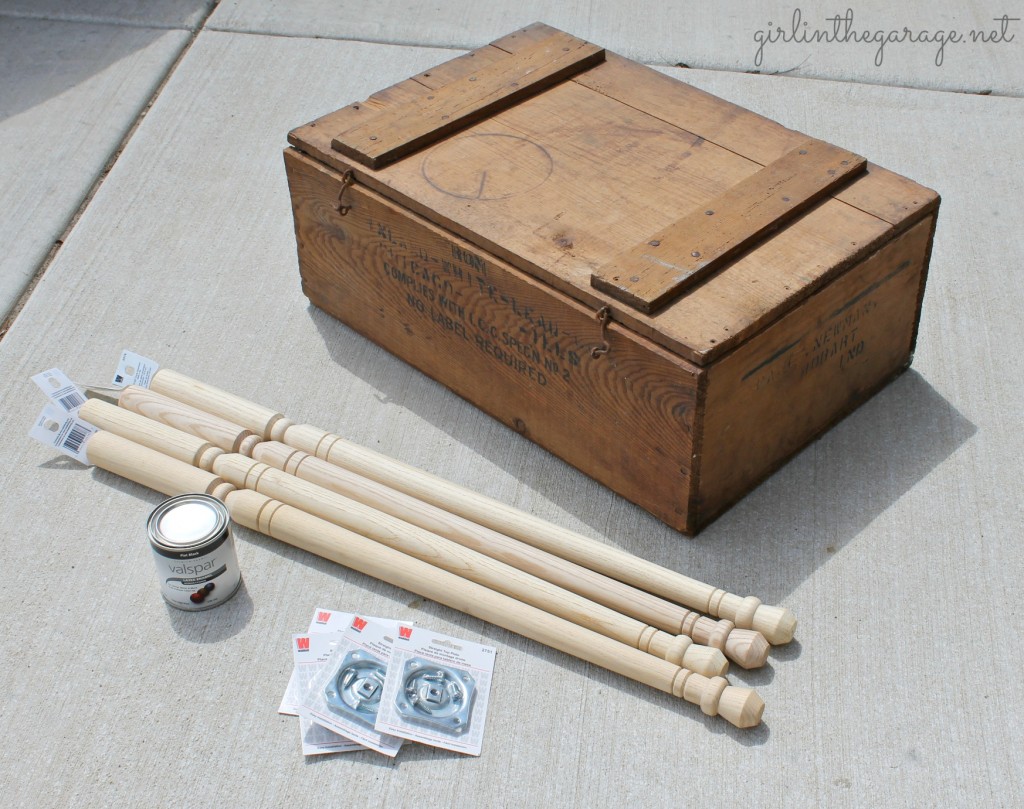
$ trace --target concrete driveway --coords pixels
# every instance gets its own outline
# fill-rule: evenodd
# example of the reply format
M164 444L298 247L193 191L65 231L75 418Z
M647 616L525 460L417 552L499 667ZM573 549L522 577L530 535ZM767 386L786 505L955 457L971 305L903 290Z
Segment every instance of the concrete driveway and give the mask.
M566 4L383 1L379 3L162 0L151 3L0 0L0 310L9 313L0 345L3 467L2 629L0 793L10 806L580 806L675 806L711 802L739 806L1020 806L1024 800L1019 583L1024 574L1021 538L1024 252L1020 190L1024 185L1024 27L1017 3L939 0L897 7L873 0L852 7L856 30L914 30L918 41L880 43L791 41L794 5L593 0ZM682 537L307 304L300 288L281 151L289 129L539 18L814 136L837 143L939 191L943 197L914 368L758 487L693 541ZM761 728L742 732L656 691L243 529L237 531L244 590L224 608L191 615L166 608L159 597L143 526L160 495L58 456L24 436L43 402L28 377L56 365L81 382L107 381L124 347L554 521L727 589L791 607L800 619L797 642L779 650L765 670L731 674L758 689L768 705ZM369 752L303 759L294 721L275 713L291 668L289 641L318 606L405 619L499 649L483 755L476 759L410 745L393 761ZM798 31L832 30L846 6L801 4Z

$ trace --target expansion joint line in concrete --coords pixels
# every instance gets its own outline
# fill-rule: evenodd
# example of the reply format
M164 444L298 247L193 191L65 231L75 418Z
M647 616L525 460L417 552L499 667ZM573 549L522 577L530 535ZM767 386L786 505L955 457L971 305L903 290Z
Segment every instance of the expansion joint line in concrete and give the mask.
M204 17L191 29L189 38L165 73L157 86L143 105L123 136L119 141L62 231L38 266L16 302L0 323L0 342L4 338L56 257L67 238L75 227L129 142L179 66L185 58L220 1L216 0L207 11ZM160 30L161 26L138 26L127 23L109 23L126 27L150 27Z

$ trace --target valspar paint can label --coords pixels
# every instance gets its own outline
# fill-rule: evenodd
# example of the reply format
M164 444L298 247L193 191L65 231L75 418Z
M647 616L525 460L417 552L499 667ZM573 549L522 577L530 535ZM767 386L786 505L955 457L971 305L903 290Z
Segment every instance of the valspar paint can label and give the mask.
M204 494L186 494L170 498L159 505L150 516L147 525L149 539L156 563L163 598L171 605L180 609L194 611L212 608L230 599L236 593L241 581L227 509L218 499Z

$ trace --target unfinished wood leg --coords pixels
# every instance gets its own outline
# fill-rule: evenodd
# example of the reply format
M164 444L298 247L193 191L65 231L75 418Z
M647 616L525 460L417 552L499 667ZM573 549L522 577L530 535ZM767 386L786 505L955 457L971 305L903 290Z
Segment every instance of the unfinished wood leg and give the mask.
M170 495L203 491L222 498L237 523L492 623L700 706L706 714L718 714L739 728L758 725L765 705L753 689L720 684L722 678L707 678L430 565L254 491L235 490L221 478L102 430L89 438L88 456L97 466Z
M766 605L755 598L735 595L552 524L423 471L394 460L312 426L294 424L283 415L165 368L153 376L151 387L185 403L234 422L265 438L282 442L487 527L604 574L711 615L731 620L738 628L759 630L770 643L780 644L792 641L797 620L788 608Z
M675 662L696 672L712 676L724 674L728 664L720 650L694 643L690 637L670 635L521 570L382 512L257 461L237 454L224 454L214 460L214 471L236 486L254 490L438 567L618 640Z
M268 441L254 447L253 458L288 473L492 557L666 632L690 636L698 643L719 649L744 668L755 668L765 664L770 646L761 634L751 630L737 629L732 622L714 620L653 595L472 522L279 442Z

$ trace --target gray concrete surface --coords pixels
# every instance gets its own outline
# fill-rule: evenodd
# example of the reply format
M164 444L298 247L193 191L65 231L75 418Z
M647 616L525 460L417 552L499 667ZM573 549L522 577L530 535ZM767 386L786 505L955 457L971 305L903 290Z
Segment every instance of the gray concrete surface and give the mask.
M0 4L0 209L4 212L0 220L0 319L10 311L75 212L189 39L187 31L4 16L5 7Z
M157 806L189 804L255 806L672 806L710 801L739 807L1018 806L1024 800L1020 618L1015 595L1021 577L1019 475L1024 442L1017 426L1023 372L1020 203L1023 100L687 69L668 72L934 186L944 196L915 367L764 483L696 539L687 541L314 309L300 295L281 149L287 129L447 58L441 49L203 31L163 89L0 346L5 480L0 564L4 570L0 729L5 744L0 791L11 806ZM56 364L85 381L106 380L123 346L565 525L724 587L790 606L801 620L797 643L779 650L766 670L732 675L757 687L768 704L763 727L742 733L660 693L241 529L237 535L245 588L228 606L188 615L163 607L144 538L144 520L160 496L60 458L23 436L42 401L27 377ZM318 605L404 618L499 648L484 754L477 760L410 745L392 762L366 752L304 762L293 722L274 713L290 671L288 638Z
M732 71L752 71L837 80L1019 96L1024 94L1024 28L1020 4L1001 0L938 0L895 5L879 0L839 4L827 0L750 2L742 0L642 0L625 4L612 0L580 0L554 4L543 0L485 3L463 0L428 3L394 0L366 3L311 0L295 5L256 0L223 0L207 23L211 29L472 49L493 40L496 32L504 32L540 20L643 62ZM850 21L837 24L830 17Z
M0 15L5 16L85 22L93 22L163 28L182 28L193 29L200 25L214 4L216 0L148 0L142 3L131 0L78 0L72 3L61 0L0 0Z

